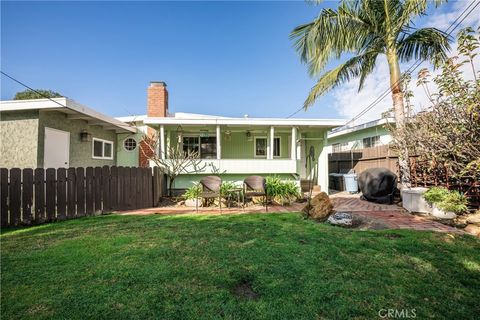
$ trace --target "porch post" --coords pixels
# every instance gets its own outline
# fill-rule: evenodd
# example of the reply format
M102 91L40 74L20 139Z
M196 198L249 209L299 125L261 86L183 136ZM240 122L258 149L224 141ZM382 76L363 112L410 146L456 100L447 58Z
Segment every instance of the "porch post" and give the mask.
M329 189L328 162L328 149L326 141L327 141L327 132L326 129L323 135L323 139L321 142L321 147L319 156L318 161L318 185L320 185L321 192L322 191L326 193L329 194Z
M275 130L273 126L271 126L270 129L269 143L270 145L268 157L268 159L273 159L274 151L274 138Z
M160 125L160 147L159 151L161 159L165 159L165 137L164 133L165 133L164 129L164 125Z
M301 148L302 141L300 139L302 138L302 134L301 133L297 131L298 139L301 141L297 144L296 145L296 158L297 160L301 160L302 155Z
M296 160L296 128L294 127L292 127L291 134L291 160Z
M220 127L218 124L216 127L216 154L217 160L220 160L221 158L221 134Z

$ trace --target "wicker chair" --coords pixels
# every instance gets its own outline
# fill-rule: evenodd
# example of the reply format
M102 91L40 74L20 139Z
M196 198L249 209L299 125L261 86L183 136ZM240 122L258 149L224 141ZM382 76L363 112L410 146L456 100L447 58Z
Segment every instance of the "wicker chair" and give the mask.
M200 195L201 198L206 198L204 199L213 198L218 198L219 202L220 212L222 211L221 194L220 190L222 182L220 177L216 176L206 176L200 180L200 183L202 187L202 191ZM196 210L198 213L198 201L196 204Z
M260 176L248 176L244 181L244 188L243 192L244 206L245 208L247 198L248 196L252 197L257 196L262 196L264 197L265 209L267 213L268 211L268 205L266 189L266 180L264 177Z

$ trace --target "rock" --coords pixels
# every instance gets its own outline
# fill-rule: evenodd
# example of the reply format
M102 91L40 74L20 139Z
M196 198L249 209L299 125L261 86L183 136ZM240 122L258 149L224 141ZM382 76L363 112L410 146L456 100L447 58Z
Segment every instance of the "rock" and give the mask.
M311 198L310 204L308 204L303 208L303 212L309 217L319 221L323 221L329 217L333 212L333 205L328 196L325 192L321 192L312 199Z
M468 215L466 219L466 222L470 224L480 225L480 211L477 210L477 212L471 215Z
M191 207L196 207L196 199L186 199L184 203L186 205L184 206ZM202 199L198 199L198 207L202 207L202 201L203 203Z
M327 222L333 225L345 227L353 227L355 223L354 222L354 217L352 214L344 212L339 212L332 214L327 220Z
M474 225L475 224L470 224L465 227L464 231L470 234L480 238L480 226Z

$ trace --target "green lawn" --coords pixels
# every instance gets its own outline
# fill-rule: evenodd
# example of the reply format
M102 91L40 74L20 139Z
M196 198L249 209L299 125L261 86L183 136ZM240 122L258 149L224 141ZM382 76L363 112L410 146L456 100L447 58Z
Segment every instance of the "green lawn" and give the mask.
M418 319L474 319L480 311L480 241L468 236L452 237L446 234L408 231L363 231L347 230L304 220L298 213L214 216L190 215L168 216L107 216L93 217L15 230L3 230L1 237L1 319L141 319L154 318L177 319L313 319L352 318L367 319L378 318L379 309L414 309Z

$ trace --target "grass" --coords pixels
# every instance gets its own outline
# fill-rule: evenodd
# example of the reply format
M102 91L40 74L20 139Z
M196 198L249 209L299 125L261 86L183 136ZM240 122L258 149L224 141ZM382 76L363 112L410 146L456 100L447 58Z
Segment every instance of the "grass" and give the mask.
M466 319L478 316L480 291L480 241L469 236L453 236L439 233L407 231L363 231L347 230L304 220L297 213L211 216L197 215L160 216L109 216L93 217L26 228L3 230L1 237L1 319L144 319L153 318L176 319L314 319L351 318L366 319L379 318L378 312L382 309L414 310L418 319Z

